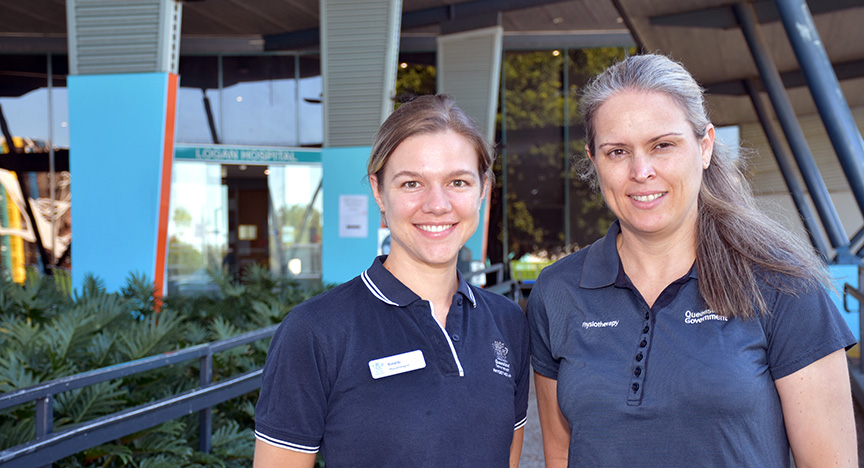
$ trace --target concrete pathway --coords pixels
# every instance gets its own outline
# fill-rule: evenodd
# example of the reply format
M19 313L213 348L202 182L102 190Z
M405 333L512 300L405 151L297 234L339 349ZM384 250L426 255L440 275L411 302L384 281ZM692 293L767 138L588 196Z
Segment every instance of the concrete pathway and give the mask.
M520 459L520 468L545 468L540 427L537 411L536 395L534 387L533 370L531 373L531 381L529 398L528 417L525 428L523 447L522 453Z

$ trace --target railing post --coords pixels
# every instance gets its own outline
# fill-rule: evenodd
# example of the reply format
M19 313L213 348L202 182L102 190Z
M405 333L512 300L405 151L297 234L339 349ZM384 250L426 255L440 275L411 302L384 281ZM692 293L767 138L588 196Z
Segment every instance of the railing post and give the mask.
M210 407L199 411L199 451L209 453L211 449L212 421L212 412ZM200 358L200 381L201 387L208 387L212 382L212 374L213 356L212 351L208 351L208 353Z
M36 421L36 425L35 429L36 433L36 439L50 434L53 430L53 395L49 394L44 397L35 400L36 406L35 411ZM51 468L52 465L46 465L41 468Z

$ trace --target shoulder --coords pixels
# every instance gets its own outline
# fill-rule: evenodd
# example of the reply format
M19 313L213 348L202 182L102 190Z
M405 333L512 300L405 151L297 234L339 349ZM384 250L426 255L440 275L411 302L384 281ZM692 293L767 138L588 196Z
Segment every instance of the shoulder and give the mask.
M534 287L543 286L547 288L563 283L572 284L578 284L582 276L582 273L588 256L594 246L589 246L556 261L542 270L537 279Z
M520 306L510 299L503 295L491 292L471 285L470 288L476 299L478 308L482 307L487 308L496 314L513 315L517 316L523 314Z
M358 276L346 282L319 294L293 307L284 320L300 320L310 323L325 323L331 320L340 320L357 307L375 299L370 295Z
M477 307L472 312L479 312L488 316L490 320L500 328L505 328L515 330L520 334L527 331L527 319L523 310L519 305L505 296L472 286L470 286L476 299Z

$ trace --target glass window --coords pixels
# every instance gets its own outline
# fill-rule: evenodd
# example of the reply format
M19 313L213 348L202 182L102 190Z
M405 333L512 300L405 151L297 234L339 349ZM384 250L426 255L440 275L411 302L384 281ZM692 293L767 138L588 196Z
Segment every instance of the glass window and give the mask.
M221 118L219 93L218 66L218 57L182 56L179 65L180 78L179 82L176 135L175 140L180 143L219 143L220 139Z
M205 291L212 287L207 271L208 268L221 268L228 254L228 206L227 187L222 185L222 168L220 164L195 162L175 162L173 168L168 236L167 287L168 294L179 292L184 293L192 293Z
M298 279L318 281L321 277L321 258L322 220L323 206L321 190L322 171L320 165L286 165L284 166L271 166L268 178L273 209L271 216L271 237L270 248L272 269L284 276L290 276Z
M0 108L13 144L7 141L5 135L0 135L0 153L17 151L34 155L30 161L33 165L24 172L20 167L7 165L2 172L0 192L0 270L20 282L24 280L25 266L30 265L36 268L69 267L68 247L71 235L70 204L68 162L68 103L66 87L67 59L65 55L37 55L0 55L3 71L0 75ZM33 218L28 214L24 202L28 197L37 201L31 205ZM50 171L53 156L55 172Z
M276 275L294 278L309 286L320 284L321 276L322 201L321 192L321 164L296 164L254 165L175 161L171 197L171 212L168 230L168 292L189 294L208 291L214 288L207 269L222 270L238 279L243 277L247 268L253 264L268 268Z
M628 52L622 48L586 49L506 52L504 59L501 103L504 114L499 114L499 141L504 142L496 168L499 172L496 189L501 190L502 196L492 198L491 224L488 255L491 263L524 260L534 276L542 265L592 242L603 235L614 217L591 186L579 177L579 169L584 159L584 130L578 118L578 90L591 78ZM506 212L507 246L503 245L505 228L502 218Z
M301 56L298 58L300 71L299 102L298 110L299 118L299 146L320 147L323 141L323 108L321 104L322 94L322 79L320 71L320 59L316 56Z
M267 56L227 56L223 58L223 86L221 103L223 143L232 144L270 146L299 146L297 112L299 96L295 76L295 56L269 55Z

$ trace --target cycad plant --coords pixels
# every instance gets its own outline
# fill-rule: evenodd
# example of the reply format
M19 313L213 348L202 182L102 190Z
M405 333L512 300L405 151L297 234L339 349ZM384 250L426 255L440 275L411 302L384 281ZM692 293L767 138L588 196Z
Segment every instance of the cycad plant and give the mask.
M0 277L0 388L2 394L53 379L211 341L223 339L280 322L293 306L319 292L304 290L289 279L276 277L265 268L254 266L245 271L241 282L215 269L209 273L218 290L215 294L189 297L166 297L157 305L151 280L140 274L131 274L119 292L108 292L97 277L87 277L79 291L70 292L66 282L31 274L23 286ZM213 467L251 466L254 443L252 428L257 391L213 407L212 453L197 452L197 416L181 418L85 451L58 462L55 466ZM197 360L184 365L170 366L56 395L54 407L54 431L60 430L123 409L164 398L199 386ZM214 381L262 367L269 339L214 355ZM0 411L0 450L31 441L35 432L34 405L28 404Z

